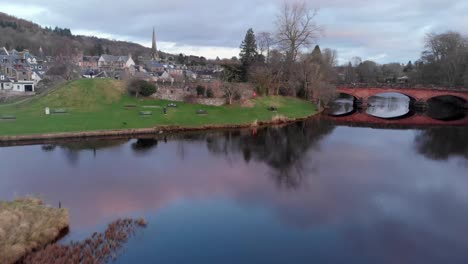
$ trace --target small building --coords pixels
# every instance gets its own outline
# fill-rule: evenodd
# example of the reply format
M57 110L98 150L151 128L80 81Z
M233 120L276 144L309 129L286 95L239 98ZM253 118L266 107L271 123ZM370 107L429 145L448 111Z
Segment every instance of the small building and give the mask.
M148 72L157 73L161 73L165 71L165 69L164 65L159 62L154 60L151 60L147 62L146 61L145 65Z
M0 75L0 90L3 91L25 92L35 92L35 85L34 81L13 81L7 78L3 75Z
M409 77L407 76L404 76L397 78L397 83L402 84L410 83L409 82Z

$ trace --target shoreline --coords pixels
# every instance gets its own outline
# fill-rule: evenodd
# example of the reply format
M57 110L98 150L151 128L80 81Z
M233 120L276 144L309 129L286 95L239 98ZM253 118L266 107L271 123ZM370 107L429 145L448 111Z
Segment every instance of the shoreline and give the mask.
M120 137L140 135L159 135L167 133L187 132L206 131L228 129L258 128L259 127L273 125L282 125L289 124L306 120L320 115L322 111L318 111L305 117L295 118L287 118L278 120L258 121L256 123L232 124L219 125L187 126L169 125L171 126L157 126L150 128L123 129L121 130L102 130L92 131L70 132L49 133L11 136L0 136L0 143L30 142L47 140L88 139L93 138L116 137Z

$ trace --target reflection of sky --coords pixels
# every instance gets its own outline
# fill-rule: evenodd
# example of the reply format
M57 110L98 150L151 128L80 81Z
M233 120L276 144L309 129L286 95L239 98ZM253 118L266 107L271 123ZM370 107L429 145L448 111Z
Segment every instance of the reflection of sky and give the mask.
M367 113L374 116L384 118L388 118L397 117L405 115L409 113L409 106L410 100L407 96L397 93L384 93L376 96L370 97L368 100L368 104Z
M354 106L354 99L352 98L340 98L335 100L334 100L331 106L331 110L330 110L329 114L334 115L342 115L350 113L354 110L353 104Z
M245 164L241 153L213 154L208 151L204 142L171 141L166 144L160 142L156 148L137 156L131 147L131 142L113 148L98 150L95 157L92 151L84 151L72 156L67 150L59 148L52 152L43 152L40 146L31 146L0 149L0 198L9 199L15 195L40 194L49 202L55 204L59 201L71 210L72 226L71 238L79 238L103 228L105 224L120 216L146 216L150 224L147 231L133 239L122 256L121 263L137 262L166 263L311 263L467 263L468 238L461 231L468 228L468 200L466 168L458 165L455 159L444 161L432 161L415 152L413 143L416 132L411 130L379 130L360 128L338 127L320 143L320 149L311 149L305 154L304 183L296 190L277 189L266 164L253 160Z

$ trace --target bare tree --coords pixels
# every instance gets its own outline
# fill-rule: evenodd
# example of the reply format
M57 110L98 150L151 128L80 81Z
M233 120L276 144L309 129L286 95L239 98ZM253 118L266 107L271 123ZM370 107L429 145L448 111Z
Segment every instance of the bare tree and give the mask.
M273 46L274 41L271 33L269 32L261 32L257 34L257 42L260 54L265 56L266 60L266 62L267 64L269 60L271 47ZM266 55L265 53L266 51Z
M467 62L466 55L468 52L468 40L458 33L450 31L442 34L428 34L426 38L426 46L427 50L423 53L423 60L427 62L435 65L433 75L441 75L439 82L446 85L454 86L463 82L460 78L463 74L464 69Z
M311 46L318 37L322 30L320 26L318 26L314 20L318 12L316 9L311 9L305 1L290 3L285 1L282 12L277 19L277 39L278 43L286 52L288 56L288 62L291 63L295 61L301 48Z
M332 67L336 67L338 63L338 55L337 51L332 49L327 48L323 50L322 58L323 62L328 65Z
M302 83L305 94L304 93L305 98L309 100L313 99L317 101L319 108L329 103L335 96L336 89L332 83L334 78L333 74L334 70L333 66L336 60L334 57L337 53L327 48L326 52L322 54L318 46L317 46L311 54L306 54L301 57L299 71L302 75L297 77Z
M235 84L233 83L228 82L224 82L221 87L222 90L227 101L229 105L231 105L233 101L233 99L237 91L237 88Z
M350 59L352 60L350 61L353 67L355 68L359 66L362 62L362 59L359 57L356 56Z

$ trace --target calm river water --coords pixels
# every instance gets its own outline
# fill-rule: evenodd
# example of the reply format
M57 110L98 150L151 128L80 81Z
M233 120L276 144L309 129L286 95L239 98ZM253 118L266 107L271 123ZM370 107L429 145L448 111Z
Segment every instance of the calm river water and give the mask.
M71 232L61 243L86 238L96 231L103 231L110 222L120 217L145 217L149 226L131 239L118 256L117 263L405 263L468 263L468 127L449 127L399 130L341 126L319 119L312 120L280 128L188 134L157 139L100 140L51 145L37 145L0 148L0 199L11 199L17 196L38 195L51 204L69 208L71 215Z

